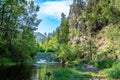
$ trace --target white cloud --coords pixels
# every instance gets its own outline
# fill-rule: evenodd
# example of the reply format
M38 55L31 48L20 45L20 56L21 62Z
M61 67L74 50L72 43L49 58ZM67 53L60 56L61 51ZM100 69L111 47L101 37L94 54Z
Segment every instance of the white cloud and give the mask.
M51 16L57 18L57 19L61 19L61 14L62 12L66 14L66 16L68 16L70 7L70 5L72 2L72 0L65 0L63 1L48 1L46 2L41 4L40 6L40 10L39 14L42 15L42 14L47 16Z

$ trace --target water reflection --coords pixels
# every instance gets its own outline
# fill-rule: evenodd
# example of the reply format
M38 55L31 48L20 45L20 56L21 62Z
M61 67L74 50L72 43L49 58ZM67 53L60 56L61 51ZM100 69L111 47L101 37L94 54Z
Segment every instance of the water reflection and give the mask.
M34 66L32 65L18 65L6 67L0 67L0 80L46 80L48 78L50 78L45 75L47 74L46 73L50 72L51 74L50 79L51 77L52 79L52 74L53 70L54 70L60 67L59 64L39 64L35 65Z
M49 64L43 64L38 66L37 68L37 72L38 80L41 79L39 80L43 80L49 78L47 75L49 72L51 74L50 78L52 78L52 75L53 71L61 67L59 66L61 65L57 64L52 63L54 64L51 63Z
M0 80L31 80L30 77L32 74L31 75L32 71L32 67L31 66L19 65L15 65L17 66L4 67L0 67Z

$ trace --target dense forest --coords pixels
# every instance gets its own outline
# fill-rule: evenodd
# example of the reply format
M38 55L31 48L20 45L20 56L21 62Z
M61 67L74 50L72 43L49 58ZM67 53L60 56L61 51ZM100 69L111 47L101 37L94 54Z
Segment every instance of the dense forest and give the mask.
M120 71L119 73L120 67L119 69L120 63L119 61L120 57L120 41L119 43L120 37L119 39L120 33L120 8L120 1L118 0L73 0L73 4L70 7L70 12L68 17L67 18L63 12L61 15L61 23L60 25L53 34L52 38L48 37L48 38L40 43L41 51L51 51L55 52L54 58L55 57L57 57L64 67L65 65L74 64L78 65L82 63L83 64L91 64L97 68L98 68L104 71L102 72L105 73L110 77L115 78L120 78Z
M38 25L41 21L40 19L37 19L37 13L39 10L39 6L35 5L34 2L35 1L19 0L0 0L0 64L4 64L15 62L16 63L26 62L32 60L32 59L38 50L38 43L37 43L35 38L33 34L35 33L32 33L36 30Z

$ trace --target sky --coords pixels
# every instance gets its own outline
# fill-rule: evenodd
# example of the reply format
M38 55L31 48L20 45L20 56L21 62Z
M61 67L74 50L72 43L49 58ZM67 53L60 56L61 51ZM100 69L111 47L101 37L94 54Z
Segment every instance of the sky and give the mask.
M40 11L38 13L38 19L42 19L42 22L39 24L37 32L39 32L43 34L46 32L47 33L53 32L53 30L54 30L60 25L61 21L61 13L63 13L67 16L68 16L70 7L70 4L72 4L72 0L34 0L36 4L40 6Z

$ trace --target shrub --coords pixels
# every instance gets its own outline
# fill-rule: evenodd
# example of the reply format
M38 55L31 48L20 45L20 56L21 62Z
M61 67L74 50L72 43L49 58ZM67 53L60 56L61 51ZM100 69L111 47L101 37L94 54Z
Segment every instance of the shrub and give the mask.
M0 57L0 66L3 65L8 65L12 63L8 58Z
M112 67L108 72L108 77L118 79L120 79L120 62L118 63L119 62L115 62L115 65L114 63Z
M102 70L101 72L107 74L108 78L119 79L120 79L120 61L115 61L112 67L111 68Z
M115 60L109 59L102 59L104 60L96 61L94 64L94 66L100 69L103 69L112 67L113 64Z
M76 70L83 71L84 71L84 67L86 67L82 64L78 64L76 67Z

